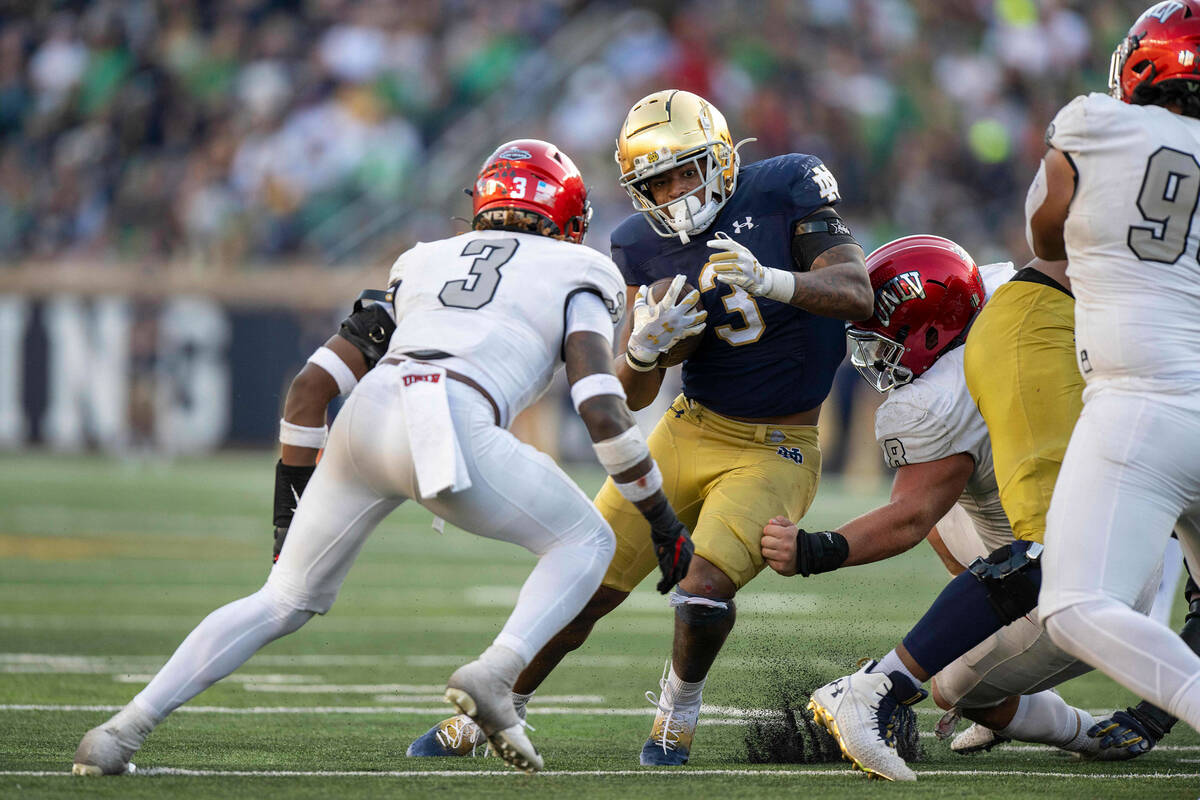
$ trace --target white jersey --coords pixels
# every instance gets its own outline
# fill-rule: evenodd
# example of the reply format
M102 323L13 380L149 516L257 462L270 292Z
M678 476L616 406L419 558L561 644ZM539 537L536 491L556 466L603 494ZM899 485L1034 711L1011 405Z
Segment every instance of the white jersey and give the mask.
M1047 143L1070 157L1078 173L1077 188L1065 226L1068 272L1076 302L1076 343L1080 370L1087 381L1116 381L1136 390L1194 392L1200 385L1200 359L1196 358L1200 335L1200 220L1196 219L1200 194L1200 120L1184 117L1157 106L1134 106L1095 92L1075 99L1058 113L1047 132Z
M399 257L391 273L404 277L393 298L398 325L390 343L389 354L435 349L452 355L436 363L476 380L498 404L504 426L545 391L563 359L567 304L581 291L601 296L615 326L625 308L625 281L610 258L586 246L531 234L502 231L474 231L456 237L417 245Z
M975 467L958 502L974 524L975 532L988 552L1013 541L1013 534L1001 503L992 461L992 451L987 427L967 389L963 364L965 347L957 347L937 360L931 368L908 384L893 389L876 413L875 432L886 462L892 467L936 461L960 453L972 455ZM987 296L1014 274L1013 264L1007 262L980 267ZM958 548L951 548L956 557L962 559Z

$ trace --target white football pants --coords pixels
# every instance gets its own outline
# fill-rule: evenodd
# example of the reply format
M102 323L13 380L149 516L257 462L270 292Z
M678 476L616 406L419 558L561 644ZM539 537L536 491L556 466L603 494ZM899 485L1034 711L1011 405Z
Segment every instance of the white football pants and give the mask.
M1200 496L1200 397L1193 395L1154 395L1117 390L1108 385L1093 385L1085 393L1083 410L1070 441L1048 514L1039 609L1046 628L1057 645L1099 669L1135 693L1200 729L1200 660L1173 630L1131 609L1146 582L1161 564L1165 545L1177 520L1181 546L1191 564L1200 547L1197 525Z
M368 535L387 514L406 499L417 496L403 410L397 391L395 366L381 365L367 375L351 395L334 423L322 459L302 497L279 560L261 591L212 612L185 640L164 667L134 701L159 719L241 665L262 646L301 627L313 614L327 612ZM521 545L540 557L521 590L515 609L494 643L512 649L527 662L563 627L577 615L597 589L615 550L612 531L588 498L551 459L495 425L491 406L477 391L455 381L446 382L452 417L472 484L470 488L419 502L430 511L464 530ZM462 574L465 583L478 576Z

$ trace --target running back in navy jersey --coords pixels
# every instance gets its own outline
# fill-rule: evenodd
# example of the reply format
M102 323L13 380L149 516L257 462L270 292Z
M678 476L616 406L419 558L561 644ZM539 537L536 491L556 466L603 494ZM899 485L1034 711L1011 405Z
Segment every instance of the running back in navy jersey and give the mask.
M755 297L700 273L712 250L705 243L721 231L750 249L762 265L793 270L791 247L794 223L825 206L835 205L840 199L833 175L815 155L788 154L749 164L740 170L736 190L710 228L683 245L677 238L663 238L653 231L640 213L628 217L611 236L612 257L630 286L648 285L661 278L681 274L701 290L701 301L708 314L702 342L683 367L683 394L720 414L750 419L783 416L814 408L824 401L845 351L844 322L761 297Z

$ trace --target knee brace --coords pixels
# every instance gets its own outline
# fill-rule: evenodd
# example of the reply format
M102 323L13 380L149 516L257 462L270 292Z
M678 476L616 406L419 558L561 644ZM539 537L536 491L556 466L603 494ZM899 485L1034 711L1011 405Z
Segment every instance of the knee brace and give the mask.
M1044 547L1038 542L1016 541L995 550L985 558L977 558L968 568L971 574L983 584L987 591L988 602L1002 622L1006 625L1026 615L1036 607L1041 580L1040 556Z
M722 620L735 612L735 605L733 599L721 600L713 599L690 593L676 587L670 594L669 599L670 606L675 609L676 617L686 624L693 626L706 626Z

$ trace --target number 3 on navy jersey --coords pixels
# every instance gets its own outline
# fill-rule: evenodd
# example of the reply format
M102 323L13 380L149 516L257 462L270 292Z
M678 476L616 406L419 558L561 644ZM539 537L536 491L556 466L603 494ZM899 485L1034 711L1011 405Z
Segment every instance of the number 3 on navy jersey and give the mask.
M514 256L519 244L516 239L473 239L467 243L460 256L476 256L468 273L474 278L450 281L445 284L438 296L443 305L450 307L477 310L492 301L501 277L500 268Z
M722 301L727 312L739 314L745 322L745 326L721 325L713 329L717 336L732 346L739 346L759 341L765 328L762 316L755 299L739 286L730 285L732 292L723 296ZM711 290L716 286L715 271L709 266L705 266L700 276L700 292Z

